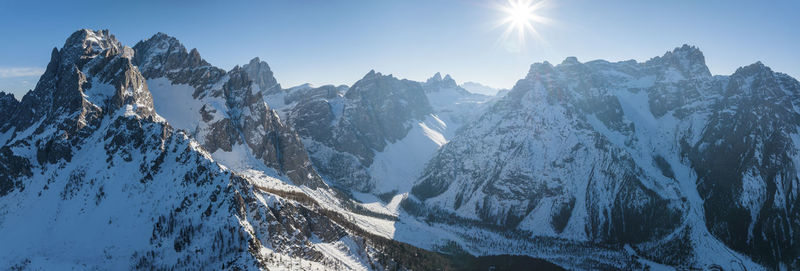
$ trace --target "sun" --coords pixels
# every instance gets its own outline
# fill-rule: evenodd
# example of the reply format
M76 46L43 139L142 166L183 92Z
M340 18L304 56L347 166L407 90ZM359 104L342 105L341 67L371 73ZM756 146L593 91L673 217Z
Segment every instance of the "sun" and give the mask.
M508 20L514 28L518 29L522 28L529 27L534 17L533 10L532 6L528 5L528 4L521 1L511 1L508 6L506 11L508 14Z
M549 22L550 20L540 14L541 9L545 6L546 1L522 0L509 0L504 4L502 4L497 7L505 16L497 25L499 27L505 26L506 28L502 37L503 42L508 42L514 32L516 35L516 45L520 46L524 45L526 39L526 35L530 35L536 38L540 38L536 28Z

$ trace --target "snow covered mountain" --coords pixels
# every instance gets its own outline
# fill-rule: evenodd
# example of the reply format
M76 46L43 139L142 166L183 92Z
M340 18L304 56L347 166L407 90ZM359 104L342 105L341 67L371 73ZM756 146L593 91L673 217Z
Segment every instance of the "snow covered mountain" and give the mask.
M408 192L429 157L453 135L459 126L466 122L491 97L477 94L472 94L457 86L449 75L443 79L439 73L424 83L398 79L392 76L371 71L349 88L329 86L323 86L318 88L302 87L289 90L277 97L283 97L283 101L276 104L286 104L283 109L290 125L300 134L315 166L321 174L333 184L355 192L371 192L375 194ZM267 100L276 100L274 96Z
M570 269L629 269L663 268L727 270L800 269L800 199L800 82L757 62L726 76L712 76L699 49L685 45L642 63L595 61L582 63L572 56L557 65L538 63L509 91L493 96L471 93L448 75L437 74L421 83L371 71L351 86L300 86L283 89L268 64L258 58L228 71L213 66L173 37L159 33L129 48L106 31L79 30L69 37L61 49L56 49L36 88L19 100L0 91L0 241L0 268L17 270L62 268L89 269L254 269L387 270L467 269L509 262L558 270L538 257Z
M368 233L356 226L341 213L331 211L306 193L324 190L311 169L300 176L292 173L311 168L292 160L306 156L290 153L285 158L276 154L303 146L288 146L294 137L264 105L254 105L251 86L269 81L250 80L242 73L259 69L238 68L226 74L208 66L195 53L167 55L160 64L169 67L166 74L158 74L157 68L138 69L134 49L123 46L107 31L80 30L71 35L61 49L54 49L47 69L34 90L28 93L18 102L4 94L0 99L0 111L7 115L0 124L0 228L0 268L12 270L87 269L195 270L315 269L361 270L380 269L419 269L423 266L447 267L451 263L444 257ZM149 81L144 73L178 80L194 77L186 83L206 82L195 88L161 86L163 91L189 91L211 106L205 107L210 117L201 122L182 122L174 117L183 101L175 99L169 120L159 115L157 98L148 87ZM274 171L241 171L220 163L234 161L224 154L245 143L256 159ZM259 153L258 137L277 146ZM192 64L194 73L176 69L175 63ZM159 60L158 56L142 49L148 64ZM171 120L188 129L174 129ZM236 153L237 159L247 159L244 153ZM179 96L186 93L161 94Z
M760 63L741 68L730 76L711 76L698 48L684 46L643 63L628 61L613 63L601 60L581 63L571 56L555 67L547 62L532 65L529 73L503 98L437 152L412 190L412 202L419 202L429 210L437 210L528 234L631 247L637 253L661 263L692 268L721 266L725 269L760 269L748 259L772 268L799 268L797 243L800 178L797 163L800 84L790 76L774 72Z
M250 63L227 72L211 65L203 60L196 49L189 51L176 39L159 32L149 39L137 43L133 49L137 52L132 61L141 69L155 99L155 108L161 115L178 128L186 130L217 160L228 166L238 169L268 167L288 176L294 183L314 187L325 186L313 168L298 136L288 127L282 123L277 113L269 108L264 101L262 92L269 92L280 87L267 64L255 57Z
M459 85L459 86L472 93L487 95L493 96L498 94L502 91L504 91L507 89L499 89L488 86L475 82L465 82Z

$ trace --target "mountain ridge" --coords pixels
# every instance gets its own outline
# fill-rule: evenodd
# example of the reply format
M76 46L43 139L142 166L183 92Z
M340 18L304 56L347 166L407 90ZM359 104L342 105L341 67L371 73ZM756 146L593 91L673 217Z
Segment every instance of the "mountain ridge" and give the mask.
M759 62L738 68L732 75L712 75L699 48L685 44L645 62L565 59L559 64L535 63L507 94L492 96L471 93L450 76L437 73L423 83L370 71L351 86L299 86L283 90L267 63L256 57L227 71L207 63L196 49L187 50L176 38L160 32L130 48L123 45L107 31L79 30L51 53L52 58L35 89L19 100L0 92L0 237L19 245L0 248L0 265L40 268L86 264L93 268L125 265L132 269L282 269L287 258L310 268L366 270L379 269L463 268L454 258L466 257L465 262L481 262L469 256L512 254L540 258L570 269L628 269L664 267L740 270L792 269L800 266L795 232L800 231L800 175L800 82ZM84 255L74 254L68 244L73 242ZM96 243L103 235L117 238Z

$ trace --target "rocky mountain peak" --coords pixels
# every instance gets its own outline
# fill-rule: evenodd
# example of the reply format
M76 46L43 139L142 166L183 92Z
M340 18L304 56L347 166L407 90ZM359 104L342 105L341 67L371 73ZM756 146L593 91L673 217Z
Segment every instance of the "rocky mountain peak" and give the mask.
M13 94L0 91L0 132L5 130L4 127L10 119L12 115L16 110L20 102L15 98Z
M5 91L0 91L0 105L1 107L3 103L4 104L11 102L18 102L14 96L13 94L4 92Z
M732 76L751 76L761 74L769 74L773 73L771 69L760 61L755 62L755 63L745 66L740 67L736 70Z
M96 31L87 29L82 29L73 33L66 41L59 54L60 58L60 62L62 66L71 66L71 64L76 64L80 67L83 63L105 51L110 49L113 53L117 53L122 49L122 45L117 41L114 35L109 34L108 30L100 30Z
M262 61L257 57L255 57L247 64L242 67L244 71L248 74L249 78L259 87L259 90L268 92L275 89L280 90L280 86L274 76L269 66L266 61Z
M49 66L42 78L49 77L54 81L55 85L42 85L41 91L52 91L56 101L62 100L52 106L57 107L65 106L74 107L76 101L82 100L83 111L93 111L86 106L99 108L101 112L112 112L127 106L130 113L144 117L155 116L151 97L143 77L132 61L135 55L134 49L123 45L107 30L95 30L82 29L72 34L58 53L54 51L51 63L58 62L58 69L54 70ZM79 96L69 95L81 93Z
M153 115L152 108L152 101L139 71L131 62L135 55L133 48L121 45L112 34L105 30L94 31L86 29L82 29L72 34L66 41L62 48L53 50L50 62L37 87L29 96L28 102L24 96L22 103L30 103L29 107L46 107L38 109L39 114L59 108L69 108L66 112L72 112L76 108L85 107L87 102L105 111L118 109L124 105L131 105L141 107L141 112L148 116Z
M203 59L197 49L193 48L189 52L178 39L160 32L150 38L139 42L133 48L137 54L134 60L140 67L143 73L149 78L151 73L164 73L168 71L179 69L203 67L211 66Z
M459 88L456 82L452 78L449 74L448 74L443 77L441 75L438 71L434 76L428 79L425 83L426 90L446 89L450 89Z
M373 69L371 69L361 80L373 78L382 76L382 74L378 72L377 72Z
M358 81L345 93L345 97L349 99L367 99L382 103L389 102L392 97L397 98L409 98L400 102L407 102L411 100L425 99L423 104L427 104L427 99L420 83L408 80L401 80L390 74L384 76L382 73L372 70Z
M675 69L679 72L686 78L693 78L697 79L702 78L707 78L711 77L711 73L706 65L704 55L697 47L685 44L680 47L675 48L673 51L666 52L663 56L654 58L646 62L645 65L657 68L666 72L671 68Z
M441 76L440 72L436 72L433 77L430 78L429 77L428 82L433 81L440 81L442 80L442 76Z
M752 95L752 98L758 100L766 99L773 100L784 100L796 94L800 88L796 80L783 74L774 72L771 68L758 61L758 62L738 68L729 78L729 82L726 88L726 96L737 96L743 94L747 96Z
M178 84L186 84L194 87L196 91L192 96L201 96L208 95L207 91L226 74L226 71L213 66L203 59L197 49L188 50L175 38L163 33L158 33L148 39L138 42L133 48L136 54L133 60L146 78L154 78L165 77ZM213 93L209 95L216 96L221 95L221 93Z
M567 65L580 64L580 63L577 58L578 57L573 56L569 56L562 61L561 65Z
M532 64L528 73L526 77L526 79L534 79L554 72L554 68L552 64L547 61L545 61L541 63L536 63Z
M192 48L190 52L189 53L189 64L193 66L197 66L208 65L208 63L203 60L198 51L196 48Z
M123 118L157 118L152 102L152 98L144 79L137 68L131 63L135 53L131 48L122 46L107 30L97 31L83 29L76 32L69 37L61 49L54 49L46 70L33 90L28 92L16 106L9 99L4 107L2 130L6 130L12 127L19 131L30 128L49 132L36 135L44 145L37 145L41 152L37 156L39 164L55 163L61 159L69 160L73 152L73 147L79 145L100 127L104 119L118 120ZM14 141L29 140L28 135L14 133L9 140Z
M164 49L171 47L176 48L182 48L183 46L178 39L162 32L158 32L150 38L139 42L137 44L141 43L145 43L149 45L158 47Z

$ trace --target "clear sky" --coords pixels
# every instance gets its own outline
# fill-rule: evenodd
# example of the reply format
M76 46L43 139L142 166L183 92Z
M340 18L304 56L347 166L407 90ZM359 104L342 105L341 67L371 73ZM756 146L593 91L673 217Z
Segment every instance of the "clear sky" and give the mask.
M49 59L51 48L62 46L67 36L79 28L108 29L128 47L160 31L176 37L188 48L197 48L203 57L214 65L227 70L256 56L269 63L278 81L286 87L308 82L314 84L352 84L371 69L411 80L424 80L438 71L451 74L458 82L473 81L500 88L508 88L527 73L530 64L544 60L559 64L566 56L576 56L582 62L601 58L612 61L632 59L643 61L686 43L698 46L704 53L713 74L730 74L737 68L759 60L778 71L800 78L800 1L642 1L550 0L534 13L550 20L547 24L534 24L539 37L529 35L522 47L501 38L505 28L495 24L508 16L494 7L505 5L508 0L418 0L396 1L383 0L251 1L72 1L0 0L0 89L20 95L34 86Z

